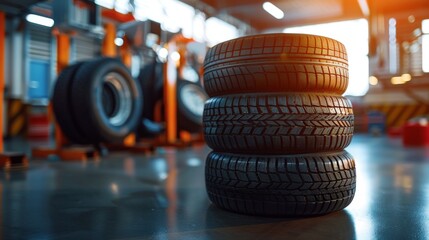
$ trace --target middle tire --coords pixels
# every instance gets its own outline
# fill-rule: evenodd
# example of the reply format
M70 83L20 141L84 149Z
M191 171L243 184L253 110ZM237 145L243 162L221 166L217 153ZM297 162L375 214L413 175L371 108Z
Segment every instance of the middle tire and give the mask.
M351 104L349 100L343 97L336 96L309 94L254 94L250 95L233 95L211 98L206 103L203 118L205 139L209 147L220 152L240 153L285 154L312 153L342 150L350 144L353 133L354 118Z

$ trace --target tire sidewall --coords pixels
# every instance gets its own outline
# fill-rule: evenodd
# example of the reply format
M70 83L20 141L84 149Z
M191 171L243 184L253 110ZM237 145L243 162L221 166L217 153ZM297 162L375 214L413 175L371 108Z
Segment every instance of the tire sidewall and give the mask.
M78 90L83 98L75 99L73 106L75 110L80 113L80 124L85 126L86 131L91 133L91 140L98 142L116 142L120 141L130 133L136 126L141 116L142 108L142 95L139 83L132 78L128 70L119 60L110 58L101 58L93 61L82 67L77 75L79 83L72 86L75 94ZM130 89L132 101L132 105L130 114L125 122L119 126L115 126L110 123L106 115L103 113L102 96L104 77L108 74L113 72L118 74L124 78Z

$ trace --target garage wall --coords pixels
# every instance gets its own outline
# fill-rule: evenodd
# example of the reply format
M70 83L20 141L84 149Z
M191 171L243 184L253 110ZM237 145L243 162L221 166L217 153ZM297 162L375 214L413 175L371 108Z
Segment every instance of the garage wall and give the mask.
M25 85L26 83L26 100L32 101L33 100L49 99L49 94L51 78L51 72L52 66L51 62L52 56L52 39L51 28L46 27L30 23L27 24L25 40L26 50L26 60L27 68Z
M100 56L101 48L101 40L97 39L96 39L92 36L80 35L78 35L72 38L72 47L71 62L81 61L91 59L95 57Z

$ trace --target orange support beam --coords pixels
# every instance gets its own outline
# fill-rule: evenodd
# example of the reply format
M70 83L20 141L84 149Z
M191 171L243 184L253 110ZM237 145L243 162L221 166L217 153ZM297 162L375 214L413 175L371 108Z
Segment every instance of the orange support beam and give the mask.
M70 53L70 39L68 35L63 33L59 33L57 36L57 73L60 74L63 69L67 67L69 63ZM64 136L58 124L56 122L55 127L55 136L56 146L57 148L61 148L66 142L67 141ZM50 110L52 113L52 106L50 106Z
M123 63L129 68L131 68L132 62L132 54L130 50L129 41L125 36L123 40L124 41L122 46L120 48L120 55Z
M168 58L169 58L167 62L164 66L164 95L165 109L166 131L166 140L168 144L173 144L177 143L177 98L176 86L177 76L177 68L176 61L171 57L171 53L177 51L175 43L170 43L168 47L170 53Z
M6 18L5 13L0 11L0 168L7 170L15 168L26 168L28 165L28 161L25 155L20 153L4 153L3 136L3 110L4 100L5 78L5 34Z
M5 51L4 53L5 45L5 21L6 21L5 17L5 13L1 12L0 13L0 152L4 152L3 143L3 113L4 99L5 77Z
M111 23L106 23L105 26L105 36L104 38L102 50L103 56L110 57L116 57L117 55L116 46L114 42L116 37L116 28L115 24Z

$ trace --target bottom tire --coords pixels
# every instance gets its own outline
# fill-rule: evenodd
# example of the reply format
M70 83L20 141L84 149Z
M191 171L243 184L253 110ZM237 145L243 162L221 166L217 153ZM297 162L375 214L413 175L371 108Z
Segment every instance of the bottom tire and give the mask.
M356 177L355 172L355 162L351 155L344 151L343 152L312 154L282 155L243 155L213 152L208 155L205 169L206 187L210 201L219 207L227 210L245 214L265 216L304 216L321 215L340 210L348 206L354 198Z

